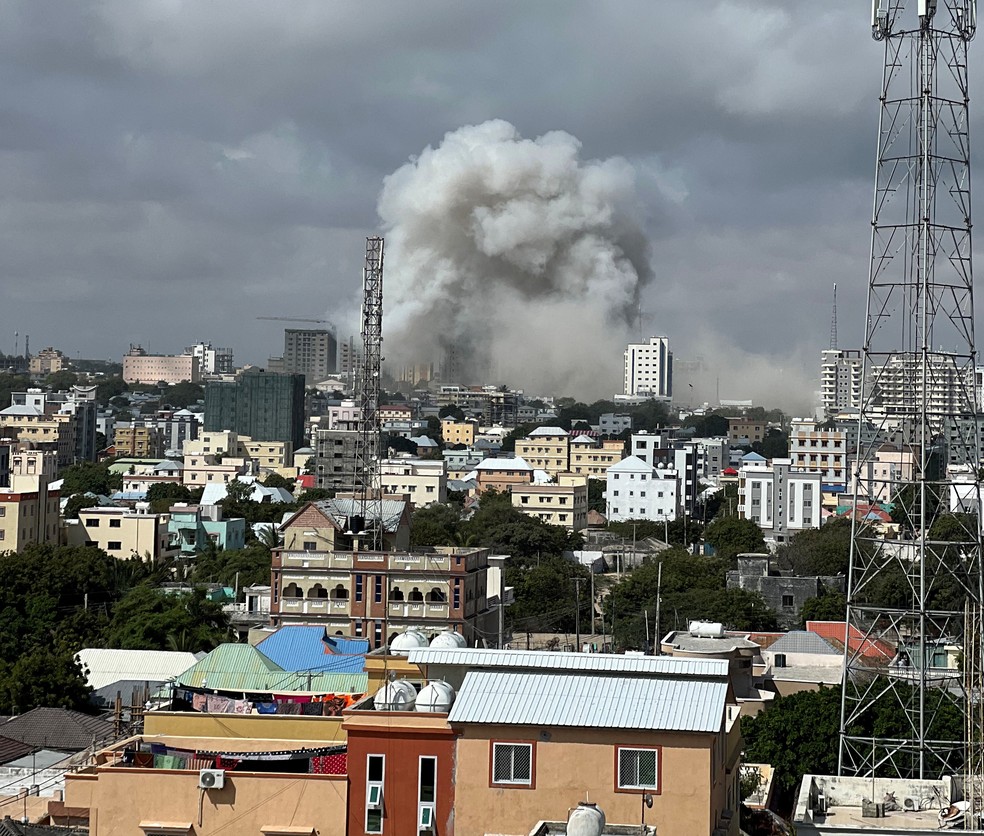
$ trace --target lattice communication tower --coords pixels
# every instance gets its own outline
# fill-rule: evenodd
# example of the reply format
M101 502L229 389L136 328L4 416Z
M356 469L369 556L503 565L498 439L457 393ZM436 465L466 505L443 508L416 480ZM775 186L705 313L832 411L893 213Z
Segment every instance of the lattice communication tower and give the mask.
M355 494L361 513L361 540L363 547L371 551L380 551L382 547L382 510L380 464L381 447L379 407L382 334L384 238L370 236L367 240L363 284L362 325L363 354L359 379L360 414L355 466Z
M976 27L976 0L873 0L873 37L885 46L881 94L864 352L863 392L856 455L851 461L855 495L848 589L845 677L838 766L841 775L877 775L930 778L960 769L966 742L943 729L966 715L965 682L958 665L965 634L965 607L978 608L982 599L979 455L979 430L974 382L976 362L971 253L971 203L968 120L967 49ZM882 524L871 511L884 502L893 502L895 527ZM881 717L903 718L897 728L887 729Z

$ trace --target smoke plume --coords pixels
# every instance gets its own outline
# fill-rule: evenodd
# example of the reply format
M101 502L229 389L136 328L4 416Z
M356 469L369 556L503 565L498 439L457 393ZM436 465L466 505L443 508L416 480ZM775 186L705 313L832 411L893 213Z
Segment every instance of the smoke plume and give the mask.
M570 394L579 398L609 397L622 388L622 355L640 290L650 276L633 169L625 159L581 160L579 140L564 132L550 132L534 140L523 139L511 123L495 120L449 132L438 147L428 149L386 178L378 206L386 237L385 286L385 354L391 372L398 364L429 362L454 366L446 371L458 383L498 382L542 393Z

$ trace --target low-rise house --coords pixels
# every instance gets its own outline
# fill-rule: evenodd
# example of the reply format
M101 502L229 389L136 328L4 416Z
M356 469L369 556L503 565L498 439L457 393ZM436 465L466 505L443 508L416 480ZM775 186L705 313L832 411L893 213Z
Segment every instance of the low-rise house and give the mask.
M380 463L380 480L383 491L388 494L406 496L414 507L423 507L437 502L444 503L447 498L447 479L444 460L427 459L406 456L383 459Z
M245 548L246 522L243 518L223 519L222 507L216 504L208 505L193 505L185 503L180 503L171 506L169 510L168 530L172 540L176 542L182 556L192 556L207 549L210 545L220 550L232 550Z
M558 474L556 484L514 485L511 490L512 505L523 513L539 519L547 524L554 525L573 531L579 531L587 526L588 494L587 477L573 474Z
M474 478L478 486L478 494L483 493L488 490L495 490L501 492L509 492L513 486L533 484L534 476L534 468L522 458L518 456L513 458L487 458L482 460L466 478Z
M170 514L152 514L147 503L138 503L135 509L112 507L94 507L80 510L78 520L63 520L67 543L71 545L91 545L100 548L110 556L120 559L138 558L156 560L179 556L180 548L169 532Z

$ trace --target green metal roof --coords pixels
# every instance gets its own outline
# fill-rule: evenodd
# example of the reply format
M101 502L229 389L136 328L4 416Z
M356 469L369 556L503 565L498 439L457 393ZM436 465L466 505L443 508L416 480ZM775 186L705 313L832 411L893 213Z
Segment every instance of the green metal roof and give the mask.
M228 643L220 645L176 678L176 684L180 686L238 693L245 692L270 693L366 693L369 676L365 673L349 674L285 671L249 644Z

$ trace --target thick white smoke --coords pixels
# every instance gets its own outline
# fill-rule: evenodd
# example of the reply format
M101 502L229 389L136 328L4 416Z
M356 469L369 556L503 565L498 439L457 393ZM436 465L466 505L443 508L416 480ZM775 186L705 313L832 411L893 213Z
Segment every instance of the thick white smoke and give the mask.
M623 159L581 161L579 140L564 132L551 132L535 140L523 139L510 123L498 120L458 129L386 178L378 209L386 234L385 299L386 358L391 369L400 363L439 362L454 345L462 383L500 382L544 393L570 394L579 398L608 397L622 387L622 355L640 288L649 278L646 241L642 234L633 168Z

